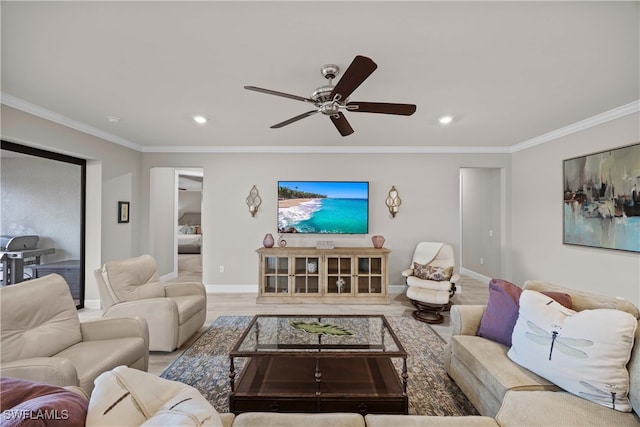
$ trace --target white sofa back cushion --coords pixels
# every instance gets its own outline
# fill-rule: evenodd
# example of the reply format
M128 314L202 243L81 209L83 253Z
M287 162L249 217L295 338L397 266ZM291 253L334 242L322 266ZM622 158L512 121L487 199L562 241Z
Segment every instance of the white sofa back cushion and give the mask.
M631 412L631 406L628 398L629 388L629 375L626 366L629 361L638 322L634 316L624 311L613 309L596 309L577 312L564 307L550 298L536 291L526 290L521 293L519 315L512 336L512 346L507 355L516 363L547 379L571 393L604 406L624 412Z
M1 361L6 362L35 357L50 357L71 346L81 341L82 337L77 311L67 283L62 277L56 274L52 274L44 277L0 288L1 314Z

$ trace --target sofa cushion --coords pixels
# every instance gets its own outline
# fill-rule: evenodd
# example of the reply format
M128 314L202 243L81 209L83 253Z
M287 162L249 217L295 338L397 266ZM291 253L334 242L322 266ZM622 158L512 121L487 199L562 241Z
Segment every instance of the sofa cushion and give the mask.
M320 413L314 414L292 413L277 413L255 412L248 412L236 416L233 423L233 427L365 427L365 423L364 419L360 414L352 413Z
M492 417L478 416L460 416L456 417L411 415L366 414L365 419L366 427L462 427L499 427L499 425Z
M164 288L157 273L154 259L148 254L133 258L119 261L108 262L103 267L102 274L104 279L111 287L118 298L122 301L128 301L160 297L164 297L165 293Z
M120 366L99 376L95 381L95 387L90 399L86 423L87 427L98 426L130 427L137 426L209 426L222 427L222 422L216 410L195 388L185 384L160 378L155 375L123 366Z
M613 309L596 309L577 312L566 308L541 293L525 289L520 298L520 312L513 334L513 345L507 354L513 361L553 382L569 392L604 406L624 412L632 411L628 396L629 388L629 374L626 368L629 359L638 322L634 316L626 312Z
M523 426L532 427L583 426L640 426L640 419L637 414L619 412L577 397L569 393L560 391L556 392L548 391L531 391L524 393L517 391L511 391L506 394L502 405L496 417L496 421L503 427L519 427Z
M37 382L22 379L3 377L0 381L0 389L1 423L3 427L49 426L54 427L81 427L85 425L88 403L86 397L65 388Z
M82 338L77 310L66 281L56 273L43 277L0 288L0 312L1 334L0 359L5 362L35 357L49 357L68 347L81 341Z
M487 306L482 318L476 335L487 338L510 347L512 343L511 336L518 317L519 305L519 299L522 292L522 289L514 284L504 280L498 279L492 279L489 284L489 296ZM560 292L543 292L547 295L554 299L567 308L571 308L572 301L570 295Z
M451 351L460 362L464 364L497 399L501 400L506 392L511 389L526 390L560 390L557 386L532 372L512 362L507 355L508 347L498 343L481 337L468 335L456 335L451 337Z

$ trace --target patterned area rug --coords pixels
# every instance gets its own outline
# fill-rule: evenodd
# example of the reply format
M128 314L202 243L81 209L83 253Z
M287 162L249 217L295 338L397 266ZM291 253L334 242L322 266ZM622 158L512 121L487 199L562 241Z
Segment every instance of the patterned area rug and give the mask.
M395 317L387 316L388 320L408 354L408 382L409 414L421 415L453 416L468 415L477 415L478 413L453 381L446 374L441 356L445 343L428 325L408 317ZM161 374L163 378L180 381L198 389L212 404L220 412L228 412L228 397L230 392L229 377L229 361L228 354L250 321L251 316L222 316L215 320L208 329ZM243 367L243 359L237 359L236 368L239 373ZM396 368L401 369L399 360Z

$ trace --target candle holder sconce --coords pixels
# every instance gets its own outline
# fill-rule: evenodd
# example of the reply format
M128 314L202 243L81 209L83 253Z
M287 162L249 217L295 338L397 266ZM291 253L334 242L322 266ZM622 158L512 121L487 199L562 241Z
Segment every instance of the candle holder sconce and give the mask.
M249 195L246 199L246 203L253 218L258 210L258 209L262 202L262 200L257 189L255 184L250 191Z
M401 204L401 199L398 194L398 192L393 185L390 190L386 199L385 203L388 208L391 215L395 218L396 214L398 213L399 207Z

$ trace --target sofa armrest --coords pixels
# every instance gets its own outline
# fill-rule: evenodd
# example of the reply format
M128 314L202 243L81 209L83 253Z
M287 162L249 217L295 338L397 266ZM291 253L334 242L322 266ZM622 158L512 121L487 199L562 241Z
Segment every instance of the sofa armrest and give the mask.
M406 269L401 272L402 276L406 277L413 276L414 274L414 269Z
M131 337L142 337L148 349L149 337L148 326L146 320L140 317L111 317L87 321L81 323L81 330L83 341L90 341L111 339Z
M206 291L204 286L202 283L194 282L185 282L181 283L164 283L165 293L165 297L171 297L193 295L201 295L206 296Z
M475 335L480 325L480 323L486 307L485 305L452 305L450 311L450 322L452 331L450 335Z
M76 369L69 359L61 357L36 357L1 363L0 368L0 376L18 378L60 386L75 386L79 385Z

